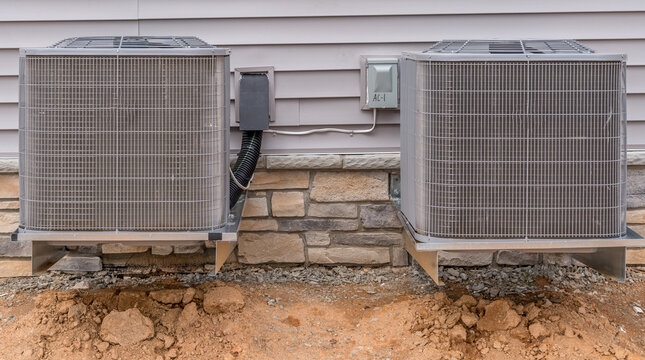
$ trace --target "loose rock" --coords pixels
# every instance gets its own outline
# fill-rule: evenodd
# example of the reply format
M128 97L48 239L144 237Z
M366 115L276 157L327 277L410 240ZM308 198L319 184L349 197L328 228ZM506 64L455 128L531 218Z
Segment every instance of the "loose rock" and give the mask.
M460 319L461 318L461 314L460 312L456 312L451 314L446 318L445 324L446 328L451 328L455 326Z
M183 295L182 302L184 305L189 303L192 301L196 294L196 290L192 287L187 289L186 290Z
M95 345L98 351L102 353L106 351L109 347L111 345L107 342L102 341L100 342L99 342Z
M479 319L476 315L470 312L462 312L461 316L461 320L466 327L470 328L476 324Z
M154 325L152 321L146 317L137 309L133 308L122 312L114 310L107 315L103 320L100 330L100 335L103 340L113 344L126 345L132 345L144 340L154 337Z
M170 348L175 342L175 340L172 336L161 333L159 333L158 335L157 333L157 338L163 342L163 347L166 349Z
M566 326L564 330L563 335L566 337L571 338L575 337L575 333L573 329L569 326Z
M77 283L71 288L74 289L85 290L90 288L90 286L88 282L86 281L81 281Z
M511 329L517 326L520 322L521 318L509 305L507 301L503 300L496 300L485 307L485 314L477 323L477 329L485 331L494 331Z
M536 339L539 339L550 335L549 331L541 324L541 323L538 322L531 324L528 329L531 336Z
M188 329L199 320L199 315L196 304L192 302L185 306L185 307L179 316L176 323L178 329Z
M470 307L477 305L477 301L473 296L469 295L462 295L458 300L454 302L454 305L460 307L463 305L467 305L465 306Z
M449 332L450 336L453 340L461 341L465 341L467 336L466 330L463 326L459 325L454 326Z
M65 300L61 302L60 302L56 305L56 309L58 314L67 314L70 308L75 304L74 300L70 300Z
M584 306L580 306L578 309L578 313L583 314L583 315L587 313L587 311L585 307Z
M238 310L244 307L244 300L240 291L232 287L226 286L221 287L217 287L210 290L204 295L203 306L205 311L210 314L216 314Z
M181 302L183 298L184 294L184 290L178 289L167 289L163 290L154 291L150 292L150 297L157 301L161 303L168 304L177 304Z
M182 312L182 309L178 308L172 308L162 315L160 322L163 326L170 330L174 329L179 317Z
M75 317L83 315L86 313L87 307L86 305L82 303L78 303L73 305L69 307L67 314L68 314L68 317Z
M537 318L540 312L540 309L533 303L531 303L527 306L526 311L526 318L528 321L532 321Z
M173 359L177 357L178 355L178 353L176 349L170 349L166 355L167 358L169 359Z

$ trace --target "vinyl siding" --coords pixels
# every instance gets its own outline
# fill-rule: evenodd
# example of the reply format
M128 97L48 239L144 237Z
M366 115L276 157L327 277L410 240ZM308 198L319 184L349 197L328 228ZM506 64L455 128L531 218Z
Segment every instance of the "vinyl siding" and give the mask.
M628 53L628 143L630 147L645 148L645 4L642 0L609 1L605 0L542 1L538 2L464 0L459 2L412 0L399 3L384 0L328 1L323 2L288 0L249 0L245 1L173 0L6 0L0 13L0 103L0 154L17 152L18 100L18 47L47 46L69 36L138 34L153 35L196 35L211 43L231 48L231 67L271 65L275 67L276 121L272 126L287 129L302 129L324 125L364 128L372 122L371 112L359 109L359 55L397 55L403 51L424 49L436 41L446 38L575 38L599 52ZM377 131L369 135L319 134L306 137L268 136L264 142L264 152L360 152L397 150L399 145L399 113L395 111L379 111ZM234 148L239 135L234 129L231 143Z

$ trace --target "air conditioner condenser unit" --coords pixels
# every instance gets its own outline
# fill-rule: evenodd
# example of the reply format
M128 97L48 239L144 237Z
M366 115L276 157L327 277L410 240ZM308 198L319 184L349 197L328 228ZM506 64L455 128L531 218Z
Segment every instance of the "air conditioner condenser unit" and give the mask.
M440 42L423 52L404 53L401 68L401 217L408 234L406 247L438 282L437 251L490 251L506 249L534 252L556 252L573 253L580 260L604 272L621 278L625 277L625 247L643 245L643 240L626 226L626 163L625 54L597 54L574 40L457 40Z
M142 245L176 244L187 245L212 240L217 248L217 263L219 267L236 245L236 236L244 200L229 210L229 50L212 46L195 37L108 36L69 38L47 48L28 48L20 50L20 175L20 226L14 234L14 238L33 242L33 272L42 270L62 255L61 246L108 243L112 242Z

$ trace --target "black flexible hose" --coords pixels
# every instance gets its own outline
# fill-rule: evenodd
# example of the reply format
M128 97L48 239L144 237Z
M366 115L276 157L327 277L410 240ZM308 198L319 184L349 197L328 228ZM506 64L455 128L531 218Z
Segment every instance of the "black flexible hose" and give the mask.
M255 170L260 154L263 131L243 131L241 146L236 162L233 168L233 173L238 182L245 187L248 186L250 180ZM243 190L230 178L230 208L232 208L237 202Z

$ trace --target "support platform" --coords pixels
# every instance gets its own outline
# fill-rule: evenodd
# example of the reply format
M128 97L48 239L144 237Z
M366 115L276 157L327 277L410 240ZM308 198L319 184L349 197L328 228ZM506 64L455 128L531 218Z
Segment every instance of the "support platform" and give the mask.
M572 255L575 259L594 269L619 281L624 281L626 274L626 247L645 247L645 239L628 227L626 235L620 238L608 239L457 239L436 238L422 235L417 233L404 215L399 210L398 214L401 221L404 226L405 248L438 285L443 285L438 272L438 251L452 251L456 252L514 250L527 252L552 253L564 253Z
M237 245L237 236L245 202L245 196L241 196L237 203L230 211L227 223L221 228L207 232L122 232L118 231L112 232L77 232L55 231L47 232L16 230L12 235L12 241L32 241L32 274L36 274L47 270L67 253L66 246L99 245L103 244L116 243L139 246L168 245L176 245L187 246L207 243L211 247L215 247L216 251L215 259L215 273L219 271Z

